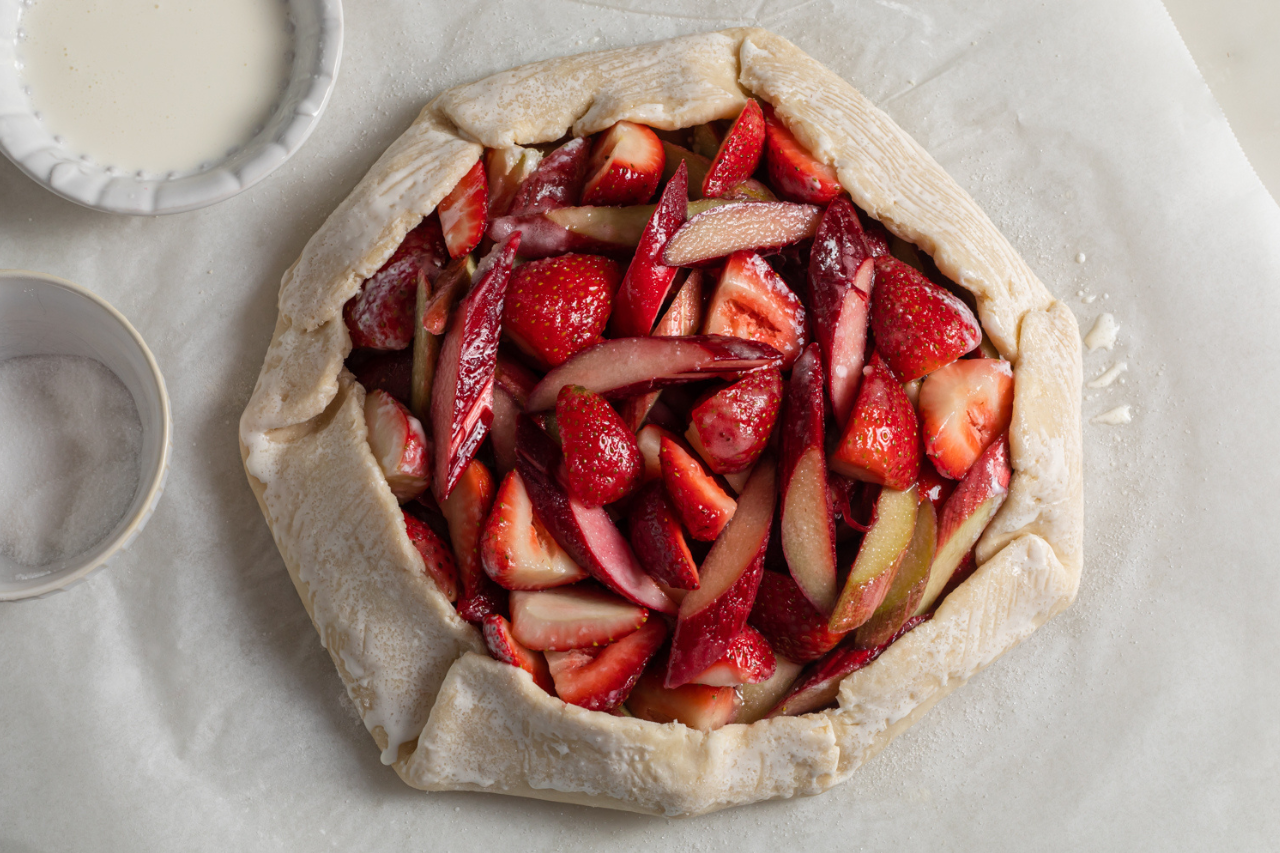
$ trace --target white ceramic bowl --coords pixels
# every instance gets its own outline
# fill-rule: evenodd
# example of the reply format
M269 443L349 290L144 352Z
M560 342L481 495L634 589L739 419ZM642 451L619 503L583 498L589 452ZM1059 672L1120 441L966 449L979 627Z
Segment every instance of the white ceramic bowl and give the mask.
M96 359L116 375L132 395L140 418L142 431L138 488L131 505L111 532L87 552L38 568L21 566L0 554L0 601L41 596L74 584L105 564L133 541L150 517L160 497L167 474L171 443L170 404L161 372L144 341L124 316L96 295L72 283L46 274L0 269L0 361L23 355L76 355Z
M0 0L0 150L29 176L62 197L94 209L112 212L151 215L188 211L224 200L255 184L290 157L310 135L325 108L336 79L341 51L343 28L341 0L287 0L293 40L291 75L281 98L268 121L251 140L220 162L208 163L192 171L145 176L95 164L63 147L40 123L21 80L16 58L19 16L25 0Z

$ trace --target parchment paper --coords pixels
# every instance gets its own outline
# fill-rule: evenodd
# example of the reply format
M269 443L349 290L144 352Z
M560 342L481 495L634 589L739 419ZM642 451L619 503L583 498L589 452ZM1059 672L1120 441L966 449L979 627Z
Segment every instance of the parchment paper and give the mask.
M342 73L326 117L302 151L263 184L215 208L156 220L96 214L54 197L0 161L0 264L63 275L104 295L133 320L156 352L173 398L176 436L169 488L143 537L110 568L62 595L0 609L0 850L436 850L1072 850L1273 849L1280 831L1280 672L1276 425L1279 421L1280 213L1253 174L1158 0L731 2L478 3L348 0ZM845 76L898 120L977 198L1052 290L1070 301L1086 331L1104 310L1122 324L1117 349L1085 354L1086 381L1118 359L1130 364L1124 383L1086 393L1086 417L1129 402L1135 417L1129 426L1086 426L1086 568L1079 600L1072 608L942 704L846 785L819 798L769 803L688 821L671 821L494 796L413 792L381 764L295 594L240 469L235 430L274 325L277 282L312 232L428 98L444 88L531 60L740 24L769 26Z

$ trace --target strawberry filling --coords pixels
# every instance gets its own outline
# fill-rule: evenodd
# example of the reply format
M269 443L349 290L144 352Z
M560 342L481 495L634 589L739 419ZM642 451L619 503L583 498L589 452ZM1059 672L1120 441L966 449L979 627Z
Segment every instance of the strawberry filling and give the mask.
M1010 491L1014 371L985 344L975 314L925 255L855 207L831 166L812 154L769 106L750 99L737 117L671 133L628 121L552 148L489 149L343 308L353 351L346 364L364 387L370 457L405 510L405 534L423 560L422 575L480 629L493 660L522 669L537 688L582 708L709 730L731 723L817 711L836 703L841 681L932 615L939 602L977 570L974 546Z

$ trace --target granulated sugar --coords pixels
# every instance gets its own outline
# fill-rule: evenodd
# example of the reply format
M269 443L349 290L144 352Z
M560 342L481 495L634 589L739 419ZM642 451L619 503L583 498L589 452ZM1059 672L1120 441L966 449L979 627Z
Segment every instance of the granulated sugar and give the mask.
M138 486L141 425L133 398L119 379L99 362L84 357L43 355L12 358L0 363L0 555L26 566L41 566L84 552L100 542L118 523L130 505Z

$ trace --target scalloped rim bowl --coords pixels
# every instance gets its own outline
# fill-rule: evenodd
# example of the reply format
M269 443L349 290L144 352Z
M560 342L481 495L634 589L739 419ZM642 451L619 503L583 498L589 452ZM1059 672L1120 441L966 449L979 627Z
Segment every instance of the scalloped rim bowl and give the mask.
M154 215L191 211L229 198L263 179L301 147L316 125L327 104L337 77L343 37L342 0L287 0L293 43L291 72L280 101L260 132L222 161L204 164L199 169L163 175L142 175L97 164L63 147L41 124L22 81L17 60L18 19L25 0L0 0L0 150L26 174L62 197L90 208L115 213Z
M23 567L0 554L0 601L40 597L78 583L129 546L149 520L161 496L167 476L172 442L171 410L164 380L153 354L127 319L100 297L82 287L50 275L19 270L0 270L0 361L24 355L72 355L93 358L111 370L128 389L137 407L142 429L138 487L131 504L112 530L99 542L82 553L39 567Z

